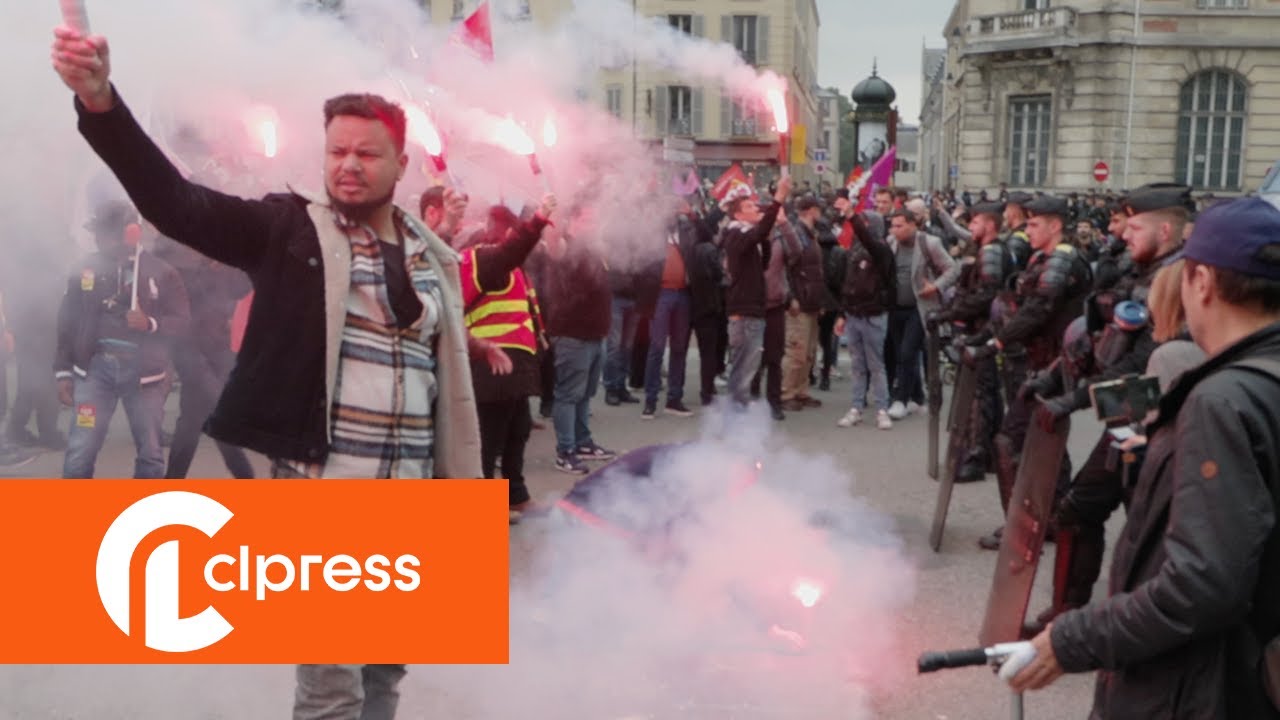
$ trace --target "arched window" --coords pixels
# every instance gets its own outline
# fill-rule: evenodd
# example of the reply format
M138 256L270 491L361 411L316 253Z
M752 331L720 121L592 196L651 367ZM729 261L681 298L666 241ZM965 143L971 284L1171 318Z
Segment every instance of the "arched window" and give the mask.
M1203 190L1239 190L1242 185L1242 151L1247 100L1247 90L1244 80L1235 73L1224 70L1206 70L1191 77L1181 88L1175 174L1177 181Z

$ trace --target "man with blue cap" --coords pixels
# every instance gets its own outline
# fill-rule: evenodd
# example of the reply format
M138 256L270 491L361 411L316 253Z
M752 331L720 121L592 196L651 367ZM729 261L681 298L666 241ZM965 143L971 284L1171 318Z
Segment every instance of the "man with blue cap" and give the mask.
M1095 290L1086 300L1085 322L1093 350L1090 375L1067 387L1055 387L1055 374L1048 373L1029 381L1020 392L1026 398L1039 397L1035 418L1049 431L1059 418L1091 406L1089 386L1145 372L1149 358L1157 346L1144 309L1155 273L1175 258L1183 245L1184 229L1191 219L1194 207L1189 186L1155 182L1132 191L1121 203L1126 217L1123 237L1131 261L1117 280L1105 288ZM1123 499L1121 469L1108 462L1113 440L1106 429L1055 509L1052 521L1056 530L1053 604L1026 627L1027 636L1035 635L1062 610L1087 605L1101 570L1105 547L1105 523ZM1134 315L1120 312L1125 306L1139 311Z
M1280 718L1280 534L1275 530L1280 492L1280 210L1262 199L1246 198L1215 205L1201 214L1183 252L1181 295L1190 334L1209 359L1180 377L1162 398L1156 419L1147 426L1148 447L1111 565L1109 598L1061 614L1030 643L1028 664L1004 673L1015 692L1045 687L1064 673L1100 670L1092 718Z

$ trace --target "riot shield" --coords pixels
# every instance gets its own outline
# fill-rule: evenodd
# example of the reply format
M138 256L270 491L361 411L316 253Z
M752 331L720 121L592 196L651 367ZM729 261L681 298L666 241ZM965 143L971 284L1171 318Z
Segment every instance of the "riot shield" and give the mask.
M977 368L969 363L959 362L955 387L952 397L947 421L948 445L945 466L938 489L934 515L930 535L930 545L935 552L939 551L945 523L956 475L970 446L973 406L977 385Z
M928 418L928 439L927 472L930 478L939 479L939 449L940 415L943 402L941 356L941 340L937 327L927 330L926 359Z
M1045 432L1033 418L1029 426L1020 459L997 560L985 616L979 638L983 644L1016 641L1020 639L1048 524L1052 514L1055 490L1070 428L1070 417L1063 417L1055 424L1053 433Z

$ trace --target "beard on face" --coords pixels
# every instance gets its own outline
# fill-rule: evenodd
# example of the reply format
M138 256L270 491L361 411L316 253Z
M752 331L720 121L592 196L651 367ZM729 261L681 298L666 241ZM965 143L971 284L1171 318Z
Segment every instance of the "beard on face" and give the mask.
M359 222L366 222L371 218L374 212L391 202L394 196L394 187L381 197L361 202L349 203L337 199L331 192L327 193L331 207L349 219Z

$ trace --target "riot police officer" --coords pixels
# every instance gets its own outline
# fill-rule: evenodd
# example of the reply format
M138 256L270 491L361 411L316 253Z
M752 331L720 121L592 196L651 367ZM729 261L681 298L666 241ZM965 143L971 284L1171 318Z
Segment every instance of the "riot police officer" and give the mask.
M964 268L958 285L959 293L949 308L931 313L930 326L948 322L962 326L962 332L971 335L985 330L990 318L992 305L999 293L1008 289L1015 274L1015 261L1000 232L1003 219L1003 205L996 202L983 202L972 207L969 228L976 254L961 261ZM961 482L980 481L994 456L994 439L1001 422L1003 411L999 374L995 356L978 359L973 412L968 450L954 480Z
M1107 211L1108 222L1107 233L1094 266L1094 280L1095 292L1109 289L1122 277L1132 270L1132 261L1123 237L1127 224L1128 216L1124 199L1108 204Z
M1028 204L1036 201L1031 194L1018 191L1009 194L1008 198L1003 211L1003 219L1008 232L1004 237L1004 241L1012 256L1019 271L1025 269L1034 251L1027 232L1028 216Z
M1030 371L1044 370L1058 357L1065 329L1082 312L1084 299L1091 289L1092 278L1088 264L1074 246L1063 240L1069 209L1065 199L1048 195L1029 201L1024 208L1029 214L1026 231L1033 253L1025 269L1016 277L1013 305L989 333L966 339L965 360L971 363L1002 352L1008 408L995 441L997 457L996 468L1002 507L1007 514L1023 444L1032 414L1031 400L1018 392ZM1070 478L1070 461L1064 450L1058 484L1059 496L1065 491ZM978 541L984 549L998 549L1003 527Z
M1156 272L1180 254L1185 226L1191 220L1194 207L1189 187L1162 183L1144 186L1132 192L1124 201L1126 225L1123 235L1131 262L1122 276L1110 287L1093 293L1086 302L1086 322L1092 341L1094 374L1042 402L1036 411L1040 421L1050 426L1057 418L1090 406L1089 385L1145 372L1149 358L1157 346L1149 326L1116 321L1115 308L1124 300L1144 304ZM1065 587L1055 588L1054 598L1060 598L1061 606L1047 608L1027 630L1038 630L1063 610L1087 604L1100 571L1105 546L1104 523L1124 498L1119 469L1107 462L1112 442L1106 430L1055 510L1054 521L1059 530L1055 564L1059 569L1053 576L1065 580ZM1024 394L1049 395L1036 385L1039 379L1029 382Z

